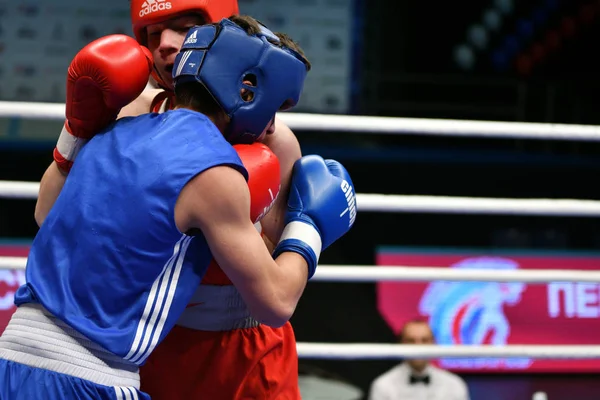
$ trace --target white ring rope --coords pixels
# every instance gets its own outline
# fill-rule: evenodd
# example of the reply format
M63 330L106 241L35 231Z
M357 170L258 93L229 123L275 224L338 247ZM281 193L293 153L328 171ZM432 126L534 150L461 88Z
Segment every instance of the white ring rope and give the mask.
M524 199L490 198L437 196L405 195L366 194L358 193L357 198L357 207L360 212L375 212L446 213L471 214L484 214L556 216L595 217L600 216L600 201L569 199ZM0 181L0 198L37 199L40 183L33 182L11 181Z
M0 269L7 269L24 270L26 266L27 261L27 257L12 257L0 256Z
M464 269L432 267L390 266L353 266L347 265L341 266L323 265L318 267L317 272L311 280L335 282L370 282L393 281L419 282L442 281L449 281L462 282L466 281L483 282L512 282L535 283L564 282L600 282L600 271L576 270L546 270L542 269L528 270L471 269Z
M31 199L37 199L39 190L40 184L36 182L14 181L0 181L0 198L8 198Z
M439 358L443 357L464 358L514 357L544 359L600 359L600 346L562 345L518 345L496 346L467 346L461 345L447 346L425 345L375 344L361 343L346 344L332 343L300 343L297 346L299 357L318 359L390 359L413 358ZM547 282L555 279L563 281L600 282L600 273L587 271L535 270L462 270L443 268L401 267L362 267L320 266L313 280L361 281L380 280L404 280L411 281L452 280L456 281L471 280L498 281ZM24 269L26 262L25 257L0 257L0 269ZM351 270L362 270L361 279L348 272ZM392 274L380 275L379 272L393 272ZM362 279L370 273L370 279Z
M297 347L299 357L304 358L337 359L389 359L412 358L424 358L431 359L448 357L449 358L524 358L547 359L600 359L600 346L594 345L507 345L503 346L455 345L450 346L436 345L413 345L354 343L350 344L328 343L306 343L298 342Z
M567 124L531 123L461 120L403 118L358 116L293 113L281 113L277 116L293 129L304 130L335 131L352 132L364 134L408 134L462 136L518 139L548 139L578 141L600 141L600 126L573 125ZM33 119L63 120L65 116L65 105L60 103L14 102L0 102L0 117L17 117Z
M368 282L391 281L421 282L440 281L451 281L462 282L466 281L485 282L512 282L535 283L564 282L587 282L600 283L600 271L575 270L557 269L547 270L541 269L525 270L473 269L456 269L440 267L385 266L319 265L312 281L345 282ZM15 269L22 270L26 268L27 257L0 257L0 269Z
M447 357L456 358L486 358L511 357L541 359L600 359L600 346L584 345L536 345L472 346L459 345L447 346L354 343L350 344L328 343L306 343L298 342L297 347L299 358L326 359L385 359L426 358L431 359ZM430 281L434 280L461 281L524 282L536 283L556 281L571 282L600 282L600 272L571 270L469 270L441 268L413 267L382 267L328 266L323 265L318 268L313 280L322 281L385 281L389 280L400 281ZM27 259L23 257L0 257L0 269L24 269Z

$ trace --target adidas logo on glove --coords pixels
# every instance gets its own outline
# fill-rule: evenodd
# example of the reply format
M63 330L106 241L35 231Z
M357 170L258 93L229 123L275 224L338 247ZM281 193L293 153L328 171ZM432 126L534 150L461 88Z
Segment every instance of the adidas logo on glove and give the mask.
M164 0L146 0L142 5L141 11L139 12L139 16L141 17L158 11L167 10L171 9L171 3Z
M345 195L348 207L340 214L340 218L346 214L346 212L349 212L349 228L353 225L356 218L357 211L356 206L356 200L354 192L352 186L345 180L343 180L340 186Z

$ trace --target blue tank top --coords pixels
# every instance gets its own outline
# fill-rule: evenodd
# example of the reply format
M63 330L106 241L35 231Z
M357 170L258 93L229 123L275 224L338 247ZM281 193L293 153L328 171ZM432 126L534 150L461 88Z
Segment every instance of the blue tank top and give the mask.
M15 297L16 306L26 303L40 303L52 314L107 350L140 366L169 331L185 308L199 284L211 259L210 252L203 235L190 236L181 233L175 225L174 212L176 201L184 185L202 171L218 165L231 165L247 178L247 174L236 152L207 117L194 111L180 109L160 114L147 114L139 117L122 119L105 132L96 136L82 149L56 202L33 241L26 268L26 284L20 287Z

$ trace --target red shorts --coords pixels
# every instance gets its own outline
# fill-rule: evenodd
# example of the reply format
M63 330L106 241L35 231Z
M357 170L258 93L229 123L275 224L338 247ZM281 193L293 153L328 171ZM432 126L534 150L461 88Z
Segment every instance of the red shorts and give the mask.
M200 331L177 326L170 332L140 369L142 390L150 395L153 400L194 399L226 400L245 399L265 399L292 400L301 399L298 384L298 359L294 332L289 322L280 328L272 328L262 325L253 328L216 332Z

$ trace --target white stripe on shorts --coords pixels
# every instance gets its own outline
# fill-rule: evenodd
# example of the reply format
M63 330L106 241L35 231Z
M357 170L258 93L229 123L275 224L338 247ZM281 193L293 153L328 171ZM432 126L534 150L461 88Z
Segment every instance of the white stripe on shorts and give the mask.
M116 386L112 388L116 391L115 392L117 400L139 400L139 397L137 391L134 387L122 387Z

